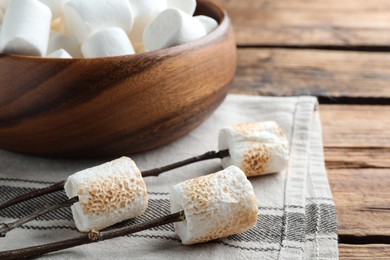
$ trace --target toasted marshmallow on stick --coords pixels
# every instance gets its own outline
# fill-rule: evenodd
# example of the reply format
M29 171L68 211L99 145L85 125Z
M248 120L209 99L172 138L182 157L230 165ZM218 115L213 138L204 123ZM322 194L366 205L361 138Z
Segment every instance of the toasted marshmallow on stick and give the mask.
M81 44L93 33L104 28L111 27L120 27L129 35L133 25L133 15L130 6L129 0L114 0L116 1L108 0L65 0L63 8L64 8L64 16L68 32Z
M288 166L289 157L288 142L286 136L278 124L272 121L262 122L244 124L240 124L230 127L221 130L219 134L219 149L222 150L228 149L230 156L222 159L222 164L224 168L233 165L241 168L247 176L255 176L278 172L283 170Z
M162 12L146 27L143 38L144 45L146 50L152 51L174 46L188 42L197 39L206 35L206 30L203 25L203 24L193 17L177 9L167 9Z
M80 201L71 206L73 216L77 229L82 232L87 232L93 229L100 230L116 223L142 215L146 210L148 203L148 196L145 184L140 171L132 160L126 157L125 157L94 167L81 171L69 176L64 186L66 194L70 198L77 196Z
M46 54L50 30L51 18L51 12L48 7L37 0L10 0L7 7L7 10L4 16L0 39L0 52L8 54L14 54L34 56L45 56Z
M178 212L184 210L185 214L185 221L175 223L175 230L184 245L188 245L226 237L230 235L241 233L255 226L257 222L258 213L257 202L252 185L248 180L245 174L238 167L232 166L219 172L180 183L172 187L170 196L171 204L171 212Z

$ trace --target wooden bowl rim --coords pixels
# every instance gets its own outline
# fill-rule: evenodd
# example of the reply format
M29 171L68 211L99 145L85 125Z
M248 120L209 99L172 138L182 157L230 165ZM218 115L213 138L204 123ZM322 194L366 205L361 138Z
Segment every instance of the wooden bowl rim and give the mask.
M192 49L197 46L203 45L205 43L219 38L226 33L226 27L230 27L230 20L227 13L225 9L218 4L210 0L197 0L198 4L200 3L206 6L211 6L218 11L221 17L217 28L208 34L198 39L182 44L158 50L135 54L127 55L105 57L91 58L51 58L34 56L30 56L11 54L0 54L0 58L9 58L15 60L24 60L30 62L46 62L50 63L63 62L75 62L86 61L90 62L92 61L119 60L133 58L146 58L150 56L157 56L166 55L168 51L171 53L180 52L184 52L188 50Z

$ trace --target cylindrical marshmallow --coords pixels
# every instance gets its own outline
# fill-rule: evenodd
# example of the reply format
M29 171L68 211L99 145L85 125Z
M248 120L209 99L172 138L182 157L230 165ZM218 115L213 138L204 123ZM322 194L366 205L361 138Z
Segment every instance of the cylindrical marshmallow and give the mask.
M76 40L69 36L64 34L55 32L51 32L50 35L47 53L51 53L57 50L62 49L66 50L70 55L71 56L75 58L79 58L82 57L81 50L79 45Z
M207 33L209 33L214 30L218 27L218 25L217 21L210 17L202 15L198 16L195 16L194 18L201 22L205 28Z
M184 210L185 216L185 221L175 223L175 230L184 245L188 245L226 237L246 231L256 225L258 215L257 200L252 186L243 172L234 165L222 171L212 174L183 182L173 186L170 195L172 213Z
M71 206L73 216L77 229L82 232L87 232L93 229L100 230L116 223L142 215L146 210L148 203L148 196L145 184L140 171L132 160L126 157L123 157L116 160L78 172L68 177L64 187L67 195L70 198L78 196L79 201Z
M67 52L67 51L63 49L59 49L59 50L54 51L47 55L47 58L61 58L68 59L73 57Z
M104 29L93 34L85 41L81 48L82 53L85 58L105 57L112 56L117 56L135 54L133 47L126 33L120 28L111 27L113 28Z
M230 156L222 159L222 164L224 168L233 165L241 168L247 176L255 176L278 172L282 171L287 167L289 159L289 154L287 137L277 123L271 121L266 122L261 122L244 124L240 124L220 130L219 137L219 149L222 150L228 149Z
M186 13L191 16L195 13L195 11L197 4L196 0L166 0L168 8L176 8Z
M48 7L37 0L10 0L3 21L0 39L0 52L10 54L15 54L37 56L45 56L46 54L50 30L51 18L51 12Z
M177 9L166 9L157 16L146 28L144 34L144 45L146 50L151 51L157 50L185 43L197 39L206 35L206 30L201 22L187 14Z
M123 29L129 35L133 25L133 16L130 7L129 0L114 0L116 1L108 0L66 0L64 3L64 16L68 32L75 37L77 41L81 44L93 33L98 30L109 27L118 27Z
M167 8L166 0L129 0L130 2L131 9L133 13L134 19L134 23L132 31L130 33L130 38L133 45L137 44L142 43L143 39L143 34L146 27L157 15Z
M63 5L63 0L38 0L49 7L52 13L52 18L53 20L61 16L62 16L63 12L62 3Z

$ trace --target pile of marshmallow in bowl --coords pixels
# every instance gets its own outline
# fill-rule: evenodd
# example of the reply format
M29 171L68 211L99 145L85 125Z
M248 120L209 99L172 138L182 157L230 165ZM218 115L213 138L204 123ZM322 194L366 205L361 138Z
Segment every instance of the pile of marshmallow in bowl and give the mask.
M89 58L128 55L167 48L185 43L203 37L216 28L219 24L213 19L206 16L193 16L196 8L196 0L0 0L0 53L53 58Z

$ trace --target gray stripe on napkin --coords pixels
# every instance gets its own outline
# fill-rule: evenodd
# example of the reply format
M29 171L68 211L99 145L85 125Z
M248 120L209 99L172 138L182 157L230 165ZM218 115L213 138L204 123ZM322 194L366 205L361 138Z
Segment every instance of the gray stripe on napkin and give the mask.
M304 238L294 235L303 232L307 234L313 234L316 232L317 218L323 219L323 223L320 224L321 228L320 233L325 234L337 232L337 227L331 223L327 223L326 220L332 218L335 213L333 205L323 204L320 205L321 211L316 204L306 205L305 214L297 213L287 213L287 222L294 226L287 234L287 239L291 241L305 242ZM280 232L284 218L281 216L265 214L262 211L270 208L259 208L259 212L258 223L253 229L238 235L229 236L229 240L240 242L255 242L260 241L268 243L281 243L282 236ZM31 201L21 203L0 211L0 217L11 219L16 219L19 217L24 216L30 213L34 210L45 205L53 205L68 199L63 191L36 198ZM170 206L169 198L164 199L149 199L149 205L144 215L118 224L114 227L123 227L153 219L170 214L169 208ZM68 228L74 230L74 226L60 225L45 225L45 222L55 220L73 220L70 208L63 208L45 215L39 218L38 225L31 226L27 224L25 228L30 229L42 230ZM4 186L0 186L0 192L1 198L9 198L34 190L30 188ZM174 232L173 224L154 228L151 230L164 231L169 232L168 235ZM168 197L168 193L161 193L158 195ZM283 211L283 208L272 208L272 210L276 210Z

